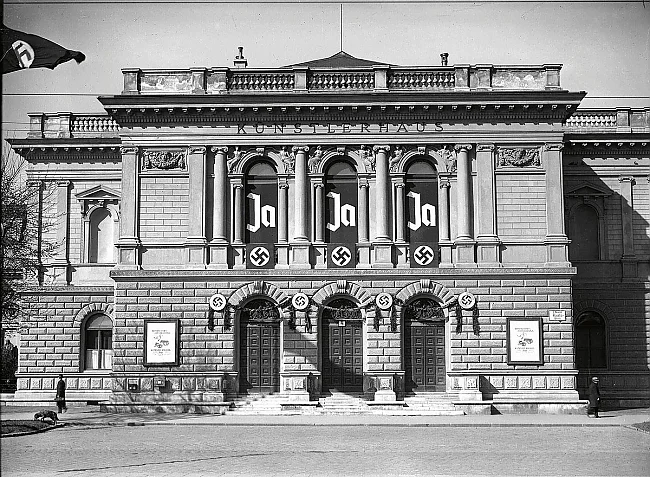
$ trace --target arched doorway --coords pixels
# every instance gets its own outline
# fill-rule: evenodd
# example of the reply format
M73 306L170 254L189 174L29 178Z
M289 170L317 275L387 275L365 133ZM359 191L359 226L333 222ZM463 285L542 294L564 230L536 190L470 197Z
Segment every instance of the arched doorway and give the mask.
M346 392L363 392L363 325L361 311L350 299L340 298L329 303L323 311L322 318L323 390L336 390Z
M439 304L430 298L419 298L405 305L404 318L405 389L406 393L420 392L444 392L446 388L445 335L445 319L443 311Z
M279 391L280 379L280 331L279 312L271 301L264 299L254 299L246 304L240 312L240 368L239 387L240 393L255 393Z

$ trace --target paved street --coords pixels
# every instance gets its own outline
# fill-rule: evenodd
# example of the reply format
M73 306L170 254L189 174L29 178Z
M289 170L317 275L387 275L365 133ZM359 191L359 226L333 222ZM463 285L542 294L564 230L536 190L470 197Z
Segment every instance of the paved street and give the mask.
M272 425L262 426L221 426L193 424L184 425L111 426L107 427L71 426L35 435L2 439L2 473L3 477L56 475L91 476L133 475L137 476L222 475L516 475L650 476L650 434L619 426L595 427L440 427Z

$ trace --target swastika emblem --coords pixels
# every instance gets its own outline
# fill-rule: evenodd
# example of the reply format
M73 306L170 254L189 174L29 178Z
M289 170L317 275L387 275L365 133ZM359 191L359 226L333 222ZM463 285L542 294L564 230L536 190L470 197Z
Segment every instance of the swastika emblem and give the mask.
M417 264L421 266L425 266L431 264L435 258L435 254L432 248L426 245L422 245L417 247L413 254L413 258Z
M295 294L292 298L292 306L297 310L301 311L306 309L309 305L309 299L306 294L300 292Z
M268 263L270 258L270 253L265 247L259 246L251 250L249 257L250 263L258 267L262 267Z
M227 302L226 298L221 294L217 293L217 294L212 295L209 300L210 307L215 311L221 311L225 309Z
M22 40L17 40L11 45L15 53L20 67L23 68L29 68L33 62L35 58L34 50L28 43Z
M462 292L458 298L458 302L462 309L467 310L471 310L475 306L476 300L475 296L469 292Z
M391 295L385 292L382 292L377 295L375 300L377 307L381 310L387 310L391 308L393 304L393 299Z
M344 246L339 246L332 250L331 255L332 262L336 265L340 267L346 266L350 261L352 257L352 254L348 248Z

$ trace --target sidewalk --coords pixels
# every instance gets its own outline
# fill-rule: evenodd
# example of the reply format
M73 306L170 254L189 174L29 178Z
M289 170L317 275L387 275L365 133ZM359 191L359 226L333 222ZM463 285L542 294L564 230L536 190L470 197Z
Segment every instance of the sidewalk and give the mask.
M68 425L81 426L180 425L263 426L383 426L406 427L576 427L588 426L593 427L625 426L650 420L650 408L601 412L601 419L589 418L585 415L519 414L497 415L427 416L353 415L270 415L221 415L142 413L113 414L99 412L99 406L71 405L67 413L59 414L60 422ZM1 406L0 411L0 420L32 420L35 412L47 408L37 407Z

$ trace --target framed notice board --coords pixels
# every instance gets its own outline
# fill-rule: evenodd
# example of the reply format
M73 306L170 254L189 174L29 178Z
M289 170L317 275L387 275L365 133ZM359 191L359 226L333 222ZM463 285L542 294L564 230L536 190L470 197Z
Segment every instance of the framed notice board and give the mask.
M163 320L165 319L144 319L144 366L167 366L179 364L179 340L180 334L179 325L179 321L175 319Z
M542 318L507 318L506 324L507 328L507 361L509 365L543 365Z

